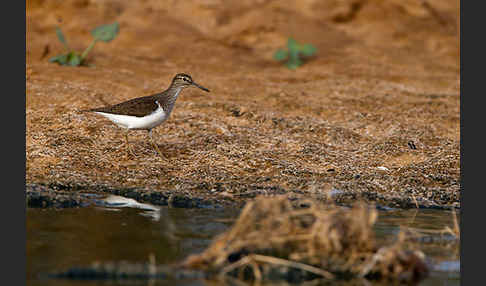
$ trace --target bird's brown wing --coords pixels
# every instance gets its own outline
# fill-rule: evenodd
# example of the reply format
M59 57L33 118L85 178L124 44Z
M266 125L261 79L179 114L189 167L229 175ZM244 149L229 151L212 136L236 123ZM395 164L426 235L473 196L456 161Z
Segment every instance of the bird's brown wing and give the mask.
M98 112L102 112L114 114L123 114L133 116L142 117L151 113L156 110L158 106L155 102L156 98L154 94L150 96L147 96L139 98L132 99L115 105L110 106L90 109L86 111Z

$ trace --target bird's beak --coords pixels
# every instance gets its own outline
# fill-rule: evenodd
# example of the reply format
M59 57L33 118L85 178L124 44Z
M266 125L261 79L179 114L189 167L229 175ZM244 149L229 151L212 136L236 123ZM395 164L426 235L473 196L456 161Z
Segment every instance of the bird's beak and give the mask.
M192 82L193 85L207 92L208 92L210 91L206 88L194 82Z

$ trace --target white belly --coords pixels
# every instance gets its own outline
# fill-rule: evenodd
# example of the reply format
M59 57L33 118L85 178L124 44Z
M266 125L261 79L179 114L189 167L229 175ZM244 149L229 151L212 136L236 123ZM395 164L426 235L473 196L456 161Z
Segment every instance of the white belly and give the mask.
M168 117L167 113L162 109L159 104L159 107L152 113L146 116L142 117L113 114L101 112L95 112L107 118L120 127L128 129L151 129L159 125L165 121Z

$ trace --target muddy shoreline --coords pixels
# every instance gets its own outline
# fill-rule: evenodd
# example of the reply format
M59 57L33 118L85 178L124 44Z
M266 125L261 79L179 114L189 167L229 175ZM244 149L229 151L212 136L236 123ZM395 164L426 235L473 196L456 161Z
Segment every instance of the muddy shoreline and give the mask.
M291 199L303 199L310 197L320 200L334 203L340 205L352 205L359 201L364 201L368 203L374 204L379 208L397 208L406 209L410 208L433 209L460 209L460 204L441 204L431 200L419 198L393 196L374 193L354 193L335 190L331 191L331 195L322 196L310 195L298 190L291 191L279 190L261 192L258 194L253 191L230 197L212 194L208 194L205 196L191 194L188 192L183 192L171 190L151 190L139 188L111 188L107 186L65 185L49 184L51 185L33 184L26 184L26 206L34 208L45 208L49 207L60 208L85 207L92 204L92 195L105 195L109 194L118 195L134 199L140 202L149 203L156 205L167 206L182 208L199 208L242 207L249 198L250 200L258 195L270 196L274 195L289 194Z

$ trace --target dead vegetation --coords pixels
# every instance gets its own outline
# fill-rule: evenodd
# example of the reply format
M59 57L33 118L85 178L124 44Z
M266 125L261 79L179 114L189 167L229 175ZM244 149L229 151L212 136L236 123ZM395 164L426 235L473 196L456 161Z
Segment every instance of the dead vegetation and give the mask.
M254 280L258 281L281 279L288 281L302 281L316 278L331 279L348 279L357 278L386 281L416 282L427 276L428 270L424 262L424 255L419 251L407 248L404 233L399 234L395 241L387 245L378 245L375 239L373 227L378 215L376 210L363 204L358 204L350 209L329 205L324 205L312 200L290 201L286 195L270 198L259 197L246 205L232 228L214 239L213 243L203 253L188 257L183 264L187 268L203 270L217 277L236 277L243 280Z

